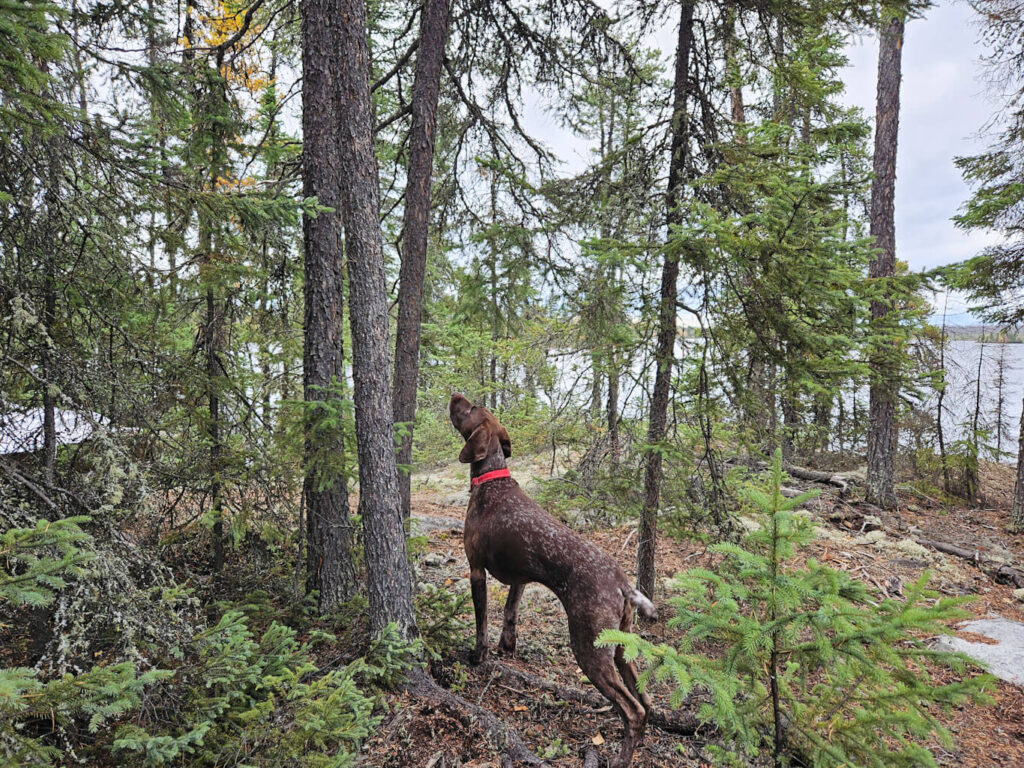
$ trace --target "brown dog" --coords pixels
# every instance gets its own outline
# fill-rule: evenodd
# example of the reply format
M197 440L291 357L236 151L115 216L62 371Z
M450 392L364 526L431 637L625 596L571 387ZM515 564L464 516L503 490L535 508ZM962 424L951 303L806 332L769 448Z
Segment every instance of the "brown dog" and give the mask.
M554 518L532 501L509 475L505 459L511 455L511 442L507 432L488 409L473 405L458 392L450 400L450 420L466 441L458 460L471 464L471 491L464 530L464 543L469 565L476 626L476 644L471 661L481 663L488 653L486 571L509 587L499 650L515 653L518 606L526 583L541 582L555 593L567 612L571 647L581 670L613 705L623 719L624 733L621 749L609 768L627 768L642 737L650 704L649 696L638 693L635 667L623 659L623 648L595 647L594 642L602 630L612 628L631 631L634 605L647 617L655 617L655 606L631 585L613 559Z

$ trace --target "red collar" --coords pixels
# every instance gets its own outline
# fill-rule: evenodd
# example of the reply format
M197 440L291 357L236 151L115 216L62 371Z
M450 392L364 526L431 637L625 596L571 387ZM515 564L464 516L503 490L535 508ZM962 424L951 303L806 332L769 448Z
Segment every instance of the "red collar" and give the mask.
M471 479L471 487L475 487L495 479L510 477L510 472L508 468L504 468L485 473L477 477Z

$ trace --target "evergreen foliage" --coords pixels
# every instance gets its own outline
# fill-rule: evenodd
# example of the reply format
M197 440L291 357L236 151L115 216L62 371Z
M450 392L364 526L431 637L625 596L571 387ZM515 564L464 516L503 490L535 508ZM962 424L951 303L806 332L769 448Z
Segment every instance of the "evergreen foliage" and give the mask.
M543 484L571 521L624 521L643 508L644 460L658 455L666 477L649 511L663 529L721 543L722 572L685 574L675 626L692 633L677 649L626 641L676 680L676 699L693 687L712 691L705 715L733 740L726 749L740 755L764 746L781 723L785 760L926 761L916 742L934 722L915 703L974 695L976 683L929 688L927 651L910 638L956 613L919 583L906 604L876 600L857 583L816 563L796 564L809 524L775 494L755 496L769 522L739 546L729 467L759 460L781 446L792 463L860 464L869 358L883 356L904 397L897 426L914 434L916 467L929 474L932 425L915 413L914 379L927 380L938 364L925 353L911 367L911 341L928 311L917 274L867 281L868 121L840 103L845 45L877 17L877 4L767 3L450 2L451 27L442 51L428 228L413 467L450 463L462 446L445 413L450 393L459 390L494 408L515 436L515 455L533 454L559 478ZM340 515L325 528L356 542L343 585L329 593L304 575L322 572L309 494L343 486L338 512L357 473L351 319L367 307L332 305L332 374L304 389L305 287L303 224L338 212L303 186L314 128L299 136L303 56L324 54L302 38L301 5L285 0L28 0L0 2L0 553L0 762L5 764L244 765L349 765L380 718L378 690L396 685L423 660L445 664L467 640L467 590L422 585L415 597L420 639L405 643L392 625L369 644L365 596L345 602L371 560L363 518ZM1020 320L1020 9L1009 0L975 0L1011 94L992 151L959 162L976 191L957 224L1003 231L1008 242L946 275L1000 322ZM394 318L413 135L410 120L423 2L383 0L366 4L372 108L366 119L379 172L380 207L363 222L382 233L378 343ZM647 442L656 365L661 266L678 258L679 290L664 297L670 386L664 434ZM693 11L684 114L675 115L667 53L649 46L684 7ZM948 440L949 468L978 480L982 418ZM588 149L573 160L531 133L545 114ZM678 160L672 223L666 225L665 206L672 153ZM337 263L332 299L351 284L351 263ZM375 461L382 467L393 436L381 429ZM871 301L891 304L884 323L870 321ZM779 707L774 707L766 668L778 669ZM338 250L352 235L338 227L325 239ZM1024 527L1024 478L1015 520ZM570 749L556 737L550 755Z
M742 764L742 758L769 752L777 765L850 766L933 766L937 764L925 743L933 737L948 748L952 738L936 719L935 710L971 699L982 700L991 678L981 675L949 683L934 682L928 668L937 663L965 671L966 658L930 649L923 638L943 632L947 622L963 617L962 599L945 598L927 587L927 575L906 588L905 600L879 599L851 576L812 559L793 562L799 548L813 538L813 523L796 509L815 495L809 492L787 500L779 492L783 479L780 450L775 457L770 487L746 491L757 526L739 544L725 543L710 547L723 558L716 570L692 569L676 576L670 601L676 612L668 624L682 633L678 647L652 643L636 635L609 630L601 634L600 644L624 644L627 660L641 656L651 664L641 677L641 685L666 680L672 687L671 704L678 708L693 691L707 693L698 711L701 719L719 728L724 742L713 751L721 765Z
M160 712L149 727L127 724L118 728L110 750L130 764L149 767L174 764L184 760L195 766L245 765L262 766L282 765L339 768L352 764L361 741L369 735L380 718L374 713L375 697L365 692L366 683L389 677L409 652L395 646L394 636L386 654L377 651L378 665L361 660L320 674L308 644L298 643L295 630L274 622L257 638L241 611L227 611L215 625L194 638L190 656L193 660L177 669L173 683L149 693Z

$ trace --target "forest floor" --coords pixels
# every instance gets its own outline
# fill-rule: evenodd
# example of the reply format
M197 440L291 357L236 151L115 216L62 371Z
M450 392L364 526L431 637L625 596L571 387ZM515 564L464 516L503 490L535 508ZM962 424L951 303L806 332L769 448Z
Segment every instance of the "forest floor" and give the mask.
M806 506L820 522L818 538L801 554L844 570L885 595L899 597L903 586L930 570L932 586L944 594L975 596L966 608L975 618L1000 617L1024 623L1024 603L1014 597L1014 587L998 584L974 563L920 546L915 539L936 539L1018 565L1024 562L1024 536L1012 536L1005 531L1014 478L1012 468L992 465L983 468L984 505L973 508L948 506L907 486L902 488L898 513L876 515L881 529L867 532L861 516L867 512L850 493L844 501L831 486ZM596 744L602 766L617 751L621 723L610 707L595 708L560 700L558 695L469 664L467 651L472 642L472 614L468 606L464 649L434 664L433 675L454 693L496 715L519 733L528 747L554 766L579 766L584 751ZM365 748L362 764L382 768L499 768L499 756L488 747L481 728L432 703L401 693L390 700L390 713ZM462 545L461 528L467 497L467 467L455 464L414 476L413 512L427 545L419 555L419 579L443 589L469 592L468 567ZM970 768L1024 766L1024 689L1001 681L992 693L994 705L967 704L936 715L957 740L954 752L934 747L938 764ZM518 650L514 659L498 657L500 663L568 688L588 688L570 651L564 610L552 593L538 584L525 590L520 613ZM671 735L650 726L633 763L639 768L670 766L707 766L704 737ZM665 606L672 574L694 566L714 567L716 558L701 543L660 536L657 557L659 580L654 603ZM635 574L635 524L586 530L581 533L614 558L632 579ZM529 493L551 469L542 459L518 458L512 462L513 474ZM488 579L492 659L500 626L506 589L493 578ZM666 624L669 611L663 609L659 620L638 630L654 642L672 642L674 633ZM668 690L652 688L656 706L667 706ZM936 670L939 679L956 677L952 671ZM786 485L804 489L814 484L793 481ZM966 640L985 640L963 631Z

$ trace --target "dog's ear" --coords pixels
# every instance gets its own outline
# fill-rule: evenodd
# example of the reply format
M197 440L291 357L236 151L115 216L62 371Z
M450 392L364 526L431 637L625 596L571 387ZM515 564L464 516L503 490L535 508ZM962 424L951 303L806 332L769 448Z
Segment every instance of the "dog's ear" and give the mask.
M503 426L499 425L498 428L498 438L504 457L507 458L511 457L512 452L511 449L511 441L508 432Z
M470 463L483 460L487 455L491 438L491 434L486 422L484 422L471 433L459 455L459 461L462 463Z

